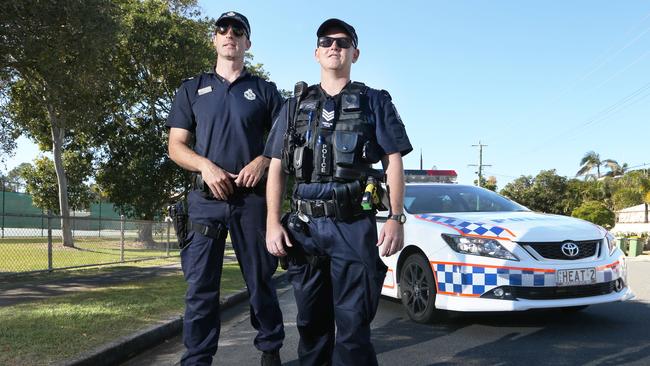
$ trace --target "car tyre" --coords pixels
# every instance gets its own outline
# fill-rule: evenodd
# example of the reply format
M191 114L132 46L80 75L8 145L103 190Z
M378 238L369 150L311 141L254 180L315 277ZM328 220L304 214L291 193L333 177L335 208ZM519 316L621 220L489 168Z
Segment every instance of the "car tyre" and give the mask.
M413 254L408 257L401 268L400 275L400 282L401 300L410 319L418 323L429 323L433 321L436 313L435 304L436 290L434 278L429 262L425 257L419 254Z

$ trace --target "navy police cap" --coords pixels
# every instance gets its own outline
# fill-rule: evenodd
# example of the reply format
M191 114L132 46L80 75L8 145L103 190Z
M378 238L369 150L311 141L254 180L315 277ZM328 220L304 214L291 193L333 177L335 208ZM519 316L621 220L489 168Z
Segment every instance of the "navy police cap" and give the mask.
M247 18L243 14L232 11L223 13L216 21L215 23L216 27L225 21L229 20L234 21L238 23L243 27L245 32L248 39L250 39L250 35L251 31L250 29L250 25Z
M332 18L323 22L320 26L317 31L317 37L320 37L326 34L326 32L332 28L339 28L343 30L351 37L354 47L357 48L358 44L358 37L355 30L352 26L345 22L339 19Z

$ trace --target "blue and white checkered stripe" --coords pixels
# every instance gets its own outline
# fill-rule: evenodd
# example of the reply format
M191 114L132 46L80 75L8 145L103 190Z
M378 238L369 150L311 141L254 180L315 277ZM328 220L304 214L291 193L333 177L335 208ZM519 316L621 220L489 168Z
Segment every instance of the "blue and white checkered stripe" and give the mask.
M503 286L546 287L556 287L556 273L552 271L546 271L530 269L520 269L485 267L477 265L433 263L432 267L436 274L438 292L442 293L473 296L480 295L496 287ZM598 269L596 273L598 283L611 281L620 277L619 270L615 266L614 269L610 268Z
M481 222L471 222L454 218L430 214L422 214L415 216L421 219L429 222L436 223L453 228L462 234L478 236L486 236L507 239L511 239L515 236L505 228Z
M615 280L619 278L624 277L624 267L620 265L609 266L604 268L597 268L597 283L603 282L607 282Z

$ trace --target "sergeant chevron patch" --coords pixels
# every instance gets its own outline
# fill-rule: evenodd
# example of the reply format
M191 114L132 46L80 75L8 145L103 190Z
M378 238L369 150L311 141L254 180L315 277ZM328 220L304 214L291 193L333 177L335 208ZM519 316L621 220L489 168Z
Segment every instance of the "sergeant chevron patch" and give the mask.
M327 111L324 109L323 108L322 115L322 119L325 121L329 122L333 120L335 115L335 111Z
M335 116L336 104L333 99L329 98L331 99L327 99L323 105L320 121L322 128L329 130L333 129Z

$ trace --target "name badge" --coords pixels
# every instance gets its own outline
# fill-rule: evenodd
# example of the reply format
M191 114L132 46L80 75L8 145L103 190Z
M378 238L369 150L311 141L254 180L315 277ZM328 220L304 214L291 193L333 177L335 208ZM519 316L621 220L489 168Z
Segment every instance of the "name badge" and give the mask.
M202 88L198 90L198 96L203 95L212 91L212 86L208 86L203 88Z

